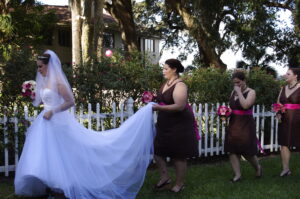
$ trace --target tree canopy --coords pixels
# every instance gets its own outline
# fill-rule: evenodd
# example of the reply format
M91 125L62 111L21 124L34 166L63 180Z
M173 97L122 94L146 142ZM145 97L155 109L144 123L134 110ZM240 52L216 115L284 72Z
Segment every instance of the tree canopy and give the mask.
M296 27L289 27L280 20L279 13L284 11L293 13L293 18L291 19L293 24L299 20L296 13L299 13L296 8L296 3L300 0L258 0L254 1L250 0L201 0L197 1L189 0L146 0L140 3L135 3L135 9L136 23L141 25L146 23L153 33L158 34L165 40L165 47L176 46L180 46L185 49L186 53L181 56L184 57L196 48L197 53L194 60L194 64L199 67L207 67L211 66L221 68L227 68L220 58L225 50L241 51L244 59L250 66L266 66L271 62L287 62L292 57L294 57L295 49L299 49L299 38L296 34ZM182 40L186 40L186 45L182 46Z
M56 21L56 17L54 13L50 12L45 12L44 8L38 4L33 0L11 0L9 1L1 0L0 4L0 62L6 60L10 59L13 51L26 47L28 48L32 48L46 42L48 38L52 36L52 31Z

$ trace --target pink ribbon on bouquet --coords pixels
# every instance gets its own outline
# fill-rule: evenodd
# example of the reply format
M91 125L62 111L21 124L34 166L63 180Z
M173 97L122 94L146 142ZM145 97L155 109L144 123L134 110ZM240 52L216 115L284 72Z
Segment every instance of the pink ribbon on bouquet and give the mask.
M300 104L285 104L283 105L285 109L289 109L293 110L300 109Z
M193 125L195 133L197 140L200 140L201 138L201 137L198 130L198 125L194 115L194 113L190 105L189 105L187 102L186 107L192 114L194 121L193 120ZM160 101L159 105L166 105L165 103L161 102Z
M260 143L258 138L256 136L256 142L258 147L261 152L261 153L265 154L264 150L261 145L261 143Z

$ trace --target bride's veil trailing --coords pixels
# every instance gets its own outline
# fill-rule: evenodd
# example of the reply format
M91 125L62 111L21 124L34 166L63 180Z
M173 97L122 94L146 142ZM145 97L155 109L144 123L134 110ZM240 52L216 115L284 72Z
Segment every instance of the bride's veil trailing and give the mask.
M62 84L68 93L68 96L71 96L72 99L74 99L73 93L69 83L62 69L60 60L59 60L58 56L54 52L50 50L46 50L43 55L47 54L50 55L49 61L47 65L48 67L46 76L44 77L38 72L37 71L36 80L36 95L35 99L33 102L33 106L38 106L41 102L41 90L45 88L48 88L55 92L58 92L58 86Z

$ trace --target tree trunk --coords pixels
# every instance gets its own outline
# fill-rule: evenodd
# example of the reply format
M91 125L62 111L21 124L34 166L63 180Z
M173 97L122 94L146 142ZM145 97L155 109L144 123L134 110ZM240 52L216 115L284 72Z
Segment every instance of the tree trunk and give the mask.
M217 54L214 47L211 43L209 37L202 27L201 28L201 23L200 25L196 24L196 22L194 18L190 12L188 8L186 8L184 4L187 2L180 0L166 0L166 5L174 11L178 13L182 18L186 27L191 35L194 37L201 51L201 56L200 56L207 66L225 69L227 68L226 64L224 64L220 58L220 55Z
M136 29L134 21L132 6L131 0L112 0L112 4L106 3L105 6L106 10L116 19L119 24L121 31L121 36L125 46L125 50L127 50L130 52L134 51L139 49L137 36Z
M82 64L81 49L81 6L81 1L79 0L70 0L69 3L70 9L71 7L72 25L72 62L74 67L75 67Z
M94 3L94 25L93 44L93 49L92 54L94 59L96 59L93 61L97 61L99 62L103 53L103 31L104 27L103 18L103 12L104 4L105 0L95 0Z
M83 64L90 64L92 59L92 47L93 49L92 40L93 36L91 16L92 10L92 1L83 1L83 7L82 26L81 44L82 48L82 60Z

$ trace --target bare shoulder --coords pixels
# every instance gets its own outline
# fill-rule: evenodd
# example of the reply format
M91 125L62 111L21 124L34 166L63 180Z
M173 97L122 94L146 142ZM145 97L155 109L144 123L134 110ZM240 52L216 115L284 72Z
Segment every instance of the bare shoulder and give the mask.
M176 85L176 87L187 88L187 86L183 81L179 81Z
M254 89L250 88L248 88L249 90L249 94L254 95L256 95L256 91Z
M175 93L178 93L187 92L188 88L187 90L187 85L183 82L180 82L176 83L174 90Z

